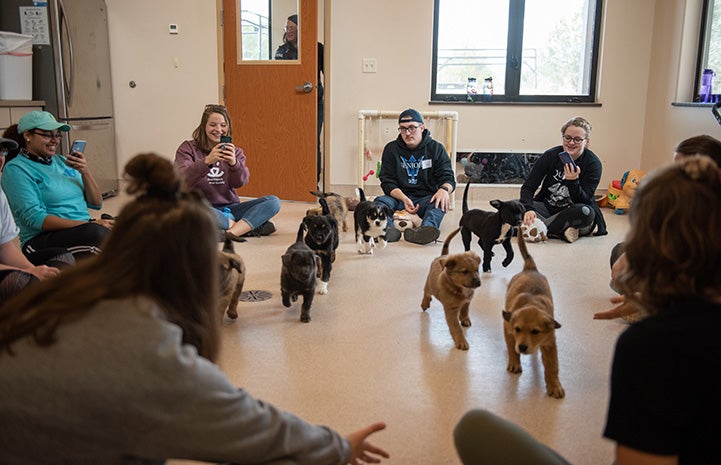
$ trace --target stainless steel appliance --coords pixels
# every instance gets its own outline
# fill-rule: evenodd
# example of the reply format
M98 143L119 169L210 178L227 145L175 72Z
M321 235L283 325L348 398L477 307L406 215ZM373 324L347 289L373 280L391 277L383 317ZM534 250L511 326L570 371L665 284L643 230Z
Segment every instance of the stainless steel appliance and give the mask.
M33 99L45 101L45 109L55 115L57 119L70 125L72 129L69 136L62 141L60 151L67 154L73 139L83 139L87 141L86 156L93 173L102 190L105 197L115 195L118 189L118 173L113 112L107 13L105 0L49 0L41 2L29 0L0 0L0 30L22 32L22 22L26 20L27 10L20 7L33 7L41 13L46 9L47 27L45 36L50 44L33 44Z

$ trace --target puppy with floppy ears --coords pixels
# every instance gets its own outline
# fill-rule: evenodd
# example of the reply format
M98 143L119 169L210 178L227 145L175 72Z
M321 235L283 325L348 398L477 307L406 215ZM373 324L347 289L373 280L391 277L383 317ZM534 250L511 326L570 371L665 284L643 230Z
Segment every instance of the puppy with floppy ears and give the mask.
M221 270L220 274L221 280L219 304L221 315L227 314L229 318L236 319L238 316L236 307L243 288L246 275L244 263L241 257L235 253L233 243L230 239L226 238L221 251L219 251L219 261Z
M349 209L346 198L338 194L331 192L325 193L317 191L310 191L311 194L319 198L324 198L327 202L330 214L335 218L338 224L342 227L342 231L344 232L348 231L347 217ZM306 211L306 215L312 215L310 214L318 215L322 214L322 206L317 207Z
M304 242L319 256L321 264L321 282L317 292L320 294L327 294L330 277L332 268L332 264L335 260L336 250L339 245L339 239L338 224L334 217L330 214L327 202L321 197L319 201L322 207L323 215L308 215L304 217L303 222L307 229L307 233L305 235Z
M472 233L479 237L478 243L483 251L483 272L491 272L491 260L493 256L492 247L500 242L506 252L506 256L502 263L505 268L512 262L514 255L511 240L515 227L522 224L525 207L517 200L506 201L492 200L490 203L498 212L490 212L479 209L469 210L467 199L470 182L465 185L462 207L463 214L460 220L459 224L464 245L466 251L470 250Z
M301 222L297 235L296 242L289 246L282 258L281 282L281 291L283 306L291 307L291 302L295 302L300 295L304 298L301 307L300 322L311 322L310 311L316 287L317 276L320 266L320 260L313 250L304 243L305 224Z
M356 188L360 201L354 210L354 227L358 253L371 255L377 239L382 248L385 248L387 244L385 237L388 221L393 216L393 211L387 206L366 200L364 192L362 188Z
M449 242L462 229L458 228L445 239L440 257L436 258L431 264L428 276L425 285L421 307L424 312L429 308L432 297L436 297L443 305L447 323L456 348L462 350L468 350L469 346L460 326L468 327L472 325L469 315L469 308L475 289L481 286L481 282L479 272L480 258L476 253L469 251L460 254L448 255Z
M544 371L547 396L561 399L566 395L558 377L559 369L555 330L562 326L554 318L554 308L550 286L546 277L539 272L533 259L528 253L524 239L519 233L518 238L519 251L524 259L524 269L514 276L509 283L506 295L505 309L502 313L504 320L504 334L508 355L507 371L514 373L522 373L520 355L533 353L540 348Z

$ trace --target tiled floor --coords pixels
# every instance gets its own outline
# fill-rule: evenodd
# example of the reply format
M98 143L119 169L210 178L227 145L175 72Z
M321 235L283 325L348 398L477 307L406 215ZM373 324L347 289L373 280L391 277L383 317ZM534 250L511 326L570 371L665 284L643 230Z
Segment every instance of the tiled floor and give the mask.
M279 285L282 252L294 241L299 222L310 204L285 202L275 222L279 232L269 237L253 238L235 247L247 265L246 290L266 290L273 294L266 302L238 304L239 320L224 323L224 343L220 365L234 382L260 397L316 423L325 424L345 433L379 420L387 422L387 429L372 439L391 453L389 464L459 464L452 442L452 428L466 410L480 406L518 423L576 465L611 464L614 446L602 437L608 395L609 371L615 340L627 324L621 320L593 321L592 313L609 307L609 250L625 236L628 218L604 209L610 233L603 237L585 237L570 245L557 240L528 245L540 270L548 276L554 295L557 319L563 326L557 332L561 378L567 398L558 400L546 397L540 355L523 357L524 372L520 376L507 373L501 314L505 290L510 277L523 267L518 255L507 269L502 267L503 249L496 247L492 273L484 274L471 306L472 327L466 330L470 351L455 350L440 305L435 299L426 313L419 306L429 263L440 253L441 244L420 246L400 241L370 256L357 254L352 231L343 233L327 295L316 296L308 325L299 322L299 303L286 310L280 302ZM442 229L442 239L457 225L460 213L460 194L457 208L446 216ZM491 210L483 190L474 188L471 207ZM107 211L115 212L123 200L123 196L106 200ZM463 251L459 237L451 245L451 253ZM505 201L518 193L509 191Z

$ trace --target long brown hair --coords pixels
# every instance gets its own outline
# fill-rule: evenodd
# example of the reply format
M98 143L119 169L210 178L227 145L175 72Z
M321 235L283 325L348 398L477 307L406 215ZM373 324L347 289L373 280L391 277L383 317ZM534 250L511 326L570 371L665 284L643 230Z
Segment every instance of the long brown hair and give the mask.
M224 105L216 104L207 104L204 109L199 126L194 130L192 135L196 145L201 151L208 152L212 149L214 144L208 139L205 128L209 118L212 114L216 113L223 116L227 125L227 131L225 135L232 136L232 124L226 108Z
M721 168L721 141L718 140L708 135L699 135L686 139L679 143L674 151L684 156L697 155L706 155L712 158Z
M138 196L122 209L111 232L105 240L102 253L62 272L58 277L38 283L5 304L0 310L0 349L11 350L11 343L31 335L40 346L50 346L55 340L58 326L69 320L81 317L102 300L143 296L154 300L165 312L167 319L182 327L184 342L194 345L202 356L212 360L218 355L218 317L216 310L218 295L217 227L208 206L197 193L181 193L179 180L170 161L155 154L139 154L129 161L125 168L126 177L129 181L128 193Z
M651 313L656 313L671 302L680 299L712 299L721 296L721 245L716 234L721 223L721 208L717 207L721 199L721 170L708 156L691 156L682 158L678 162L649 174L642 182L634 197L629 216L631 227L625 242L625 250L629 265L619 279L619 286L627 298L635 301Z

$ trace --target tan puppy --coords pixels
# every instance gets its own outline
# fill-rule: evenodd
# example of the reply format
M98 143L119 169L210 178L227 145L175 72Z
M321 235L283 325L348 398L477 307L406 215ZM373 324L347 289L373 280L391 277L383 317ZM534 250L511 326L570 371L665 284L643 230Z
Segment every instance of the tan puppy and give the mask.
M234 252L233 242L226 238L222 249L219 253L220 275L220 282L219 305L221 317L227 312L229 318L236 319L238 316L236 307L243 288L245 277L245 267L242 258Z
M338 194L330 192L326 193L315 191L311 191L310 193L319 198L324 198L327 202L330 214L335 218L339 226L342 227L342 231L344 232L348 231L347 217L349 209L345 198ZM313 208L306 211L306 215L322 215L322 206L317 207Z
M512 373L522 373L520 355L533 353L540 348L544 370L547 395L559 399L564 397L565 393L558 377L559 369L555 330L562 326L554 319L554 308L550 286L546 277L537 270L535 262L528 252L522 235L518 234L519 249L524 261L524 269L511 279L506 294L505 309L502 313L504 320L504 333L508 355L507 370Z
M458 228L447 236L444 242L441 255L432 262L425 285L421 307L424 312L429 308L432 297L436 297L443 305L447 323L456 348L462 350L468 350L469 346L460 325L467 327L471 326L471 321L469 315L469 308L475 289L481 285L480 275L478 270L481 262L480 258L476 253L471 251L452 255L448 255L449 242L462 229Z

